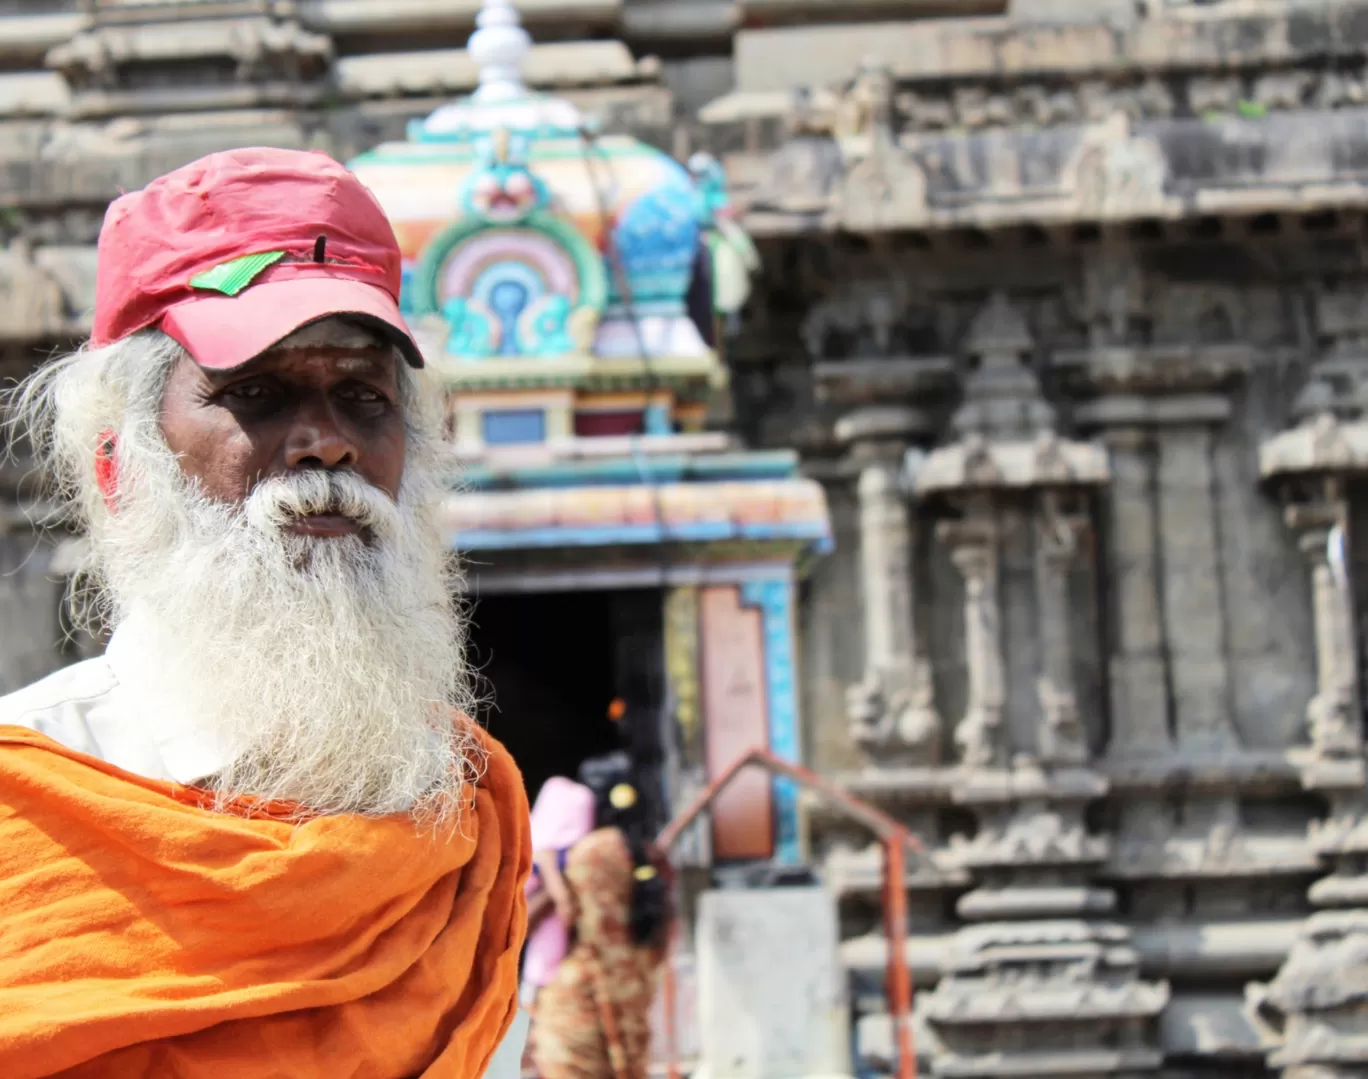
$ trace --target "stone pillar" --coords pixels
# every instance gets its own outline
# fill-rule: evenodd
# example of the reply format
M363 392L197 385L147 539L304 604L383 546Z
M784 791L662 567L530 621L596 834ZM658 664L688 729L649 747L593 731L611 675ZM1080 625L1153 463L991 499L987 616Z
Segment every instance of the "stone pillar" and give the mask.
M1151 492L1151 470L1147 453L1152 443L1145 429L1121 425L1105 432L1113 478L1106 499L1110 547L1108 561L1114 584L1113 650L1109 665L1112 717L1109 752L1121 756L1166 756L1171 749L1167 699L1167 666L1164 654L1155 512Z
M914 651L912 558L913 538L898 469L891 464L877 463L864 467L858 482L861 540L861 583L864 600L865 648L868 665L875 670L890 670L909 661Z
M998 532L991 508L980 505L962 520L941 523L937 533L950 549L952 558L964 579L966 669L968 678L967 708L954 733L962 765L968 768L984 768L1003 763L999 734L1005 701L1004 666L1000 630L1001 615L998 592Z
M1246 828L1240 811L1241 790L1258 782L1260 755L1243 747L1236 722L1216 471L1217 434L1233 409L1225 389L1241 377L1253 361L1243 346L1149 345L1099 348L1059 358L1082 392L1096 395L1077 413L1082 424L1102 433L1111 450L1112 483L1108 533L1114 576L1110 670L1113 710L1106 769L1112 781L1118 826L1106 877L1127 887L1126 904L1141 918L1243 910L1248 897L1233 883L1238 876L1271 877L1273 886L1308 871L1306 853L1289 849L1277 833ZM1183 776L1182 799L1174 799L1173 779Z
M1239 745L1231 719L1232 714L1212 467L1212 423L1225 420L1231 407L1225 397L1195 397L1173 400L1176 422L1165 427L1159 440L1158 473L1158 508L1163 569L1164 629L1167 642L1174 702L1176 742L1180 751L1221 752Z
M929 663L917 653L913 564L914 538L898 466L882 460L865 465L858 480L861 540L861 585L864 608L866 671L863 681L849 690L848 709L854 740L866 751L897 762L925 766L940 763L940 721L933 704Z
M1041 762L1053 765L1082 765L1088 760L1088 747L1079 712L1074 677L1069 612L1069 579L1078 551L1078 537L1088 524L1084 518L1061 514L1058 497L1052 492L1045 493L1037 522L1036 582L1042 669L1037 684L1041 717L1036 749Z
M1339 498L1289 506L1285 515L1290 527L1299 534L1298 545L1309 562L1317 664L1317 693L1307 705L1307 722L1313 753L1319 758L1354 757L1363 751L1362 723L1356 705L1358 695L1351 599L1346 575L1332 564L1329 548L1333 538L1344 538L1345 506Z

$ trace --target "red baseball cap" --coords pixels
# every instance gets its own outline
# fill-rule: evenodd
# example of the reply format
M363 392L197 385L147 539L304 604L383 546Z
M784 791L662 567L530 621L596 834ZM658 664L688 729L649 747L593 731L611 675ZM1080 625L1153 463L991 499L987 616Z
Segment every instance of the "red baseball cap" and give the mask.
M200 366L225 370L240 366L306 325L335 314L356 317L391 339L415 368L423 365L421 354L400 313L401 256L392 228L375 198L354 174L323 153L267 148L246 148L211 154L116 199L108 209L99 239L94 324L90 344L103 347L150 326L159 328L184 346Z

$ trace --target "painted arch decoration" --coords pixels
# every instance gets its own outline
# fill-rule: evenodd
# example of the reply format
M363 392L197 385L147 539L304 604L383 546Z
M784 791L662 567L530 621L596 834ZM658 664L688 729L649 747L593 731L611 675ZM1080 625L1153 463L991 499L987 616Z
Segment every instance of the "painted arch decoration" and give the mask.
M416 315L440 314L448 324L447 351L454 358L472 360L494 357L549 357L589 352L607 299L608 283L601 257L570 224L545 211L534 211L513 226L470 217L442 231L425 251L413 277L413 308Z
M409 283L412 294L409 304L415 315L441 314L448 326L445 352L458 359L478 360L490 357L551 357L590 352L609 292L602 258L577 228L553 211L551 189L528 167L529 140L526 135L499 129L478 141L477 164L458 192L462 218L438 234L426 248Z

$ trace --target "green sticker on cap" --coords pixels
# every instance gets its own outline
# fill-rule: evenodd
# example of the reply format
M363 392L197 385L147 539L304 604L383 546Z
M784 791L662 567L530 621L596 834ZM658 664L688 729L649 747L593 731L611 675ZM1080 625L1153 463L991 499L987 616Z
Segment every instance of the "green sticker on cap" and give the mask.
M231 297L235 296L252 283L259 274L285 256L285 251L275 251L243 256L216 266L195 276L189 283L192 288L216 291Z

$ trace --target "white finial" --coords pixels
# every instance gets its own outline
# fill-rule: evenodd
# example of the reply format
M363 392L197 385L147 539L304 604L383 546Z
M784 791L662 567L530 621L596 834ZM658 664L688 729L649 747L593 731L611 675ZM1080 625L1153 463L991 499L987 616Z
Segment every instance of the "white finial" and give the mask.
M475 31L469 39L468 50L480 73L478 89L468 98L439 107L423 122L422 131L427 137L463 137L502 129L519 132L556 131L578 131L587 121L568 101L531 94L522 81L521 66L532 45L531 39L522 26L513 0L483 0Z
M481 103L495 103L525 97L527 93L521 74L522 62L532 44L530 36L521 25L518 12L512 0L484 0L476 22L477 28L468 41L468 51L480 68L480 82L473 99Z

